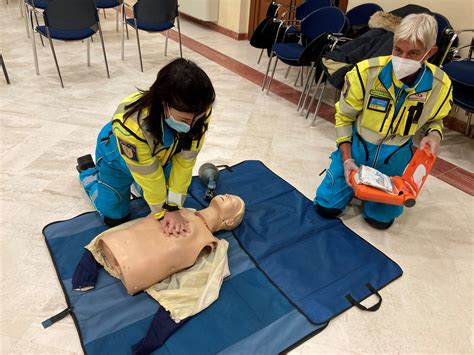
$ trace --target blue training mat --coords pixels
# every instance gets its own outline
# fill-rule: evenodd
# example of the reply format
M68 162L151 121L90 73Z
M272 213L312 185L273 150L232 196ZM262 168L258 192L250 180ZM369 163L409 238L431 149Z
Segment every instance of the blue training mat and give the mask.
M329 320L353 305L365 309L359 302L400 276L402 272L398 265L346 227L339 219L328 220L316 215L309 200L259 162L246 161L221 172L217 192L240 195L246 203L246 214L243 222L234 232L219 232L216 237L229 241L229 264L231 276L224 281L218 300L180 327L155 354L276 354L321 331ZM53 322L69 314L73 316L85 352L89 354L130 354L130 347L144 336L159 305L145 293L129 296L120 281L113 278L101 269L95 290L83 293L71 289L71 277L82 255L84 246L98 234L107 229L97 212L90 212L66 221L56 222L45 227L43 232L66 297L68 308L49 322ZM205 187L194 177L185 206L200 209L208 204L204 200ZM149 213L146 203L140 198L131 203L131 218L141 217ZM381 301L368 310L377 310Z
M330 219L324 218L315 213L312 202L305 197L293 187L258 161L245 161L221 172L216 193L238 195L246 202L246 211L244 221L233 233L258 266L287 297L297 307L315 324L323 324L354 305L364 310L359 302L374 293L380 298L379 304L369 310L377 310L382 298L376 292L403 274L401 268L389 258L344 225L340 219ZM193 183L188 193L203 206L207 205L204 199L205 187L201 184Z
M324 327L310 323L267 279L255 266L230 232L217 233L217 237L226 239L229 243L228 259L231 276L225 279L218 300L205 310L192 318L179 328L155 354L275 354L296 343L306 336L316 333ZM84 246L97 235L107 229L97 212L90 212L66 221L56 222L45 227L43 231L68 303L68 308L52 319L45 322L46 326L69 314L73 316L84 352L88 354L130 354L132 345L139 341L146 333L159 306L157 302L143 292L134 296L129 296L121 282L100 269L96 288L88 292L79 292L72 290L71 279L75 268L82 256ZM131 201L131 218L141 217L149 213L148 205L141 199ZM191 197L186 200L186 207L201 208Z

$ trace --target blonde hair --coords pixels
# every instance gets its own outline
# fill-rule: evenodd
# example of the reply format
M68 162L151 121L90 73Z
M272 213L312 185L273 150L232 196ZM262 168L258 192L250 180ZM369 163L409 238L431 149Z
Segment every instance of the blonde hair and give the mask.
M419 41L423 44L424 48L428 50L432 48L436 44L437 30L438 27L436 19L432 16L428 14L410 14L404 18L396 30L394 36L394 42L401 40L405 40L415 45Z

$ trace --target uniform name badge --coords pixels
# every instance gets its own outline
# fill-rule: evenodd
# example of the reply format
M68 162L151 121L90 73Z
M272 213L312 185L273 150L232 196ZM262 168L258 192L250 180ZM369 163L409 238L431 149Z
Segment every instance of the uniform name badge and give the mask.
M138 162L137 150L136 146L130 143L122 141L119 137L118 140L121 154L131 160Z
M368 109L381 112L386 112L390 101L390 99L386 98L385 98L370 96L367 107Z

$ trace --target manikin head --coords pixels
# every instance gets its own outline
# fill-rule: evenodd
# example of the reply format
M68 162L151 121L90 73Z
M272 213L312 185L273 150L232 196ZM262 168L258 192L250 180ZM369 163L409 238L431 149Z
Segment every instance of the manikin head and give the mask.
M208 207L198 212L204 219L211 232L215 232L221 230L231 230L237 227L242 221L245 209L244 201L239 197L235 195L216 195L211 201Z

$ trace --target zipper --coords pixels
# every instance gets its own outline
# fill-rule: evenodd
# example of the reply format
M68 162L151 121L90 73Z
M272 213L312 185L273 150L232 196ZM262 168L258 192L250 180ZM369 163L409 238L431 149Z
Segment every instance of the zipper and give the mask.
M390 112L392 105L393 104L389 104L387 111L387 112L384 118L381 126L379 130L381 133L382 131L387 118L390 113Z
M380 152L381 147L384 142L387 138L389 134L391 131L392 126L398 115L394 117L393 117L389 127L385 136L379 144L376 151L373 164L372 163L372 168L375 168ZM397 104L403 90L401 88L397 95L395 102L395 109L397 105ZM405 110L405 108L404 107L403 114Z
M164 168L166 166L173 155L175 151L176 150L179 143L179 137L176 137L176 139L174 143L173 144L170 149L171 149L169 154L167 158L165 163L163 165Z

